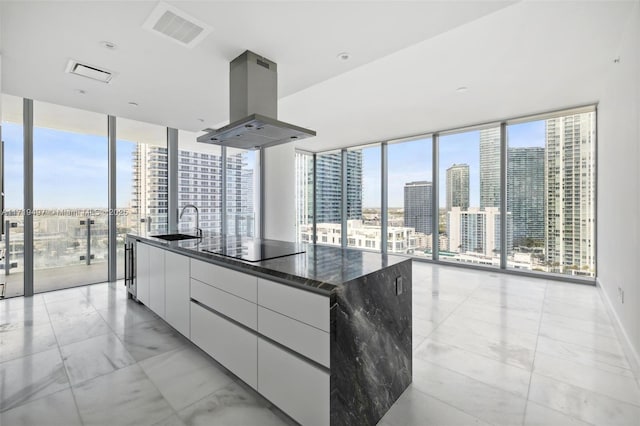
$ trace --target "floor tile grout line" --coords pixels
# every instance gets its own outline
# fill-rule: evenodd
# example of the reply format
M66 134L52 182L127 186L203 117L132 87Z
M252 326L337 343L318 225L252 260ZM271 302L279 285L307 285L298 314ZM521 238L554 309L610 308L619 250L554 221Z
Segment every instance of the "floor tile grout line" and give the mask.
M546 378L551 379L557 382L571 386L596 395L610 399L618 403L624 404L631 405L635 407L640 408L640 401L637 403L633 403L626 401L624 401L610 395L605 394L601 392L585 388L574 383L571 383L549 375L541 373L535 373ZM534 400L533 402L540 404Z
M525 424L527 412L528 403L530 395L531 389L531 385L534 372L535 368L535 361L537 352L537 348L540 335L540 332L542 324L542 320L544 313L544 305L546 302L546 295L548 288L548 282L545 287L545 294L542 305L543 309L541 310L539 320L538 327L538 331L536 339L536 343L533 355L532 363L527 391L526 400L527 401L523 415L522 421L522 425L524 426Z
M543 403L536 401L531 400L527 400L527 408L530 401L531 402L538 405L539 405L545 408L554 412L578 421L587 425L592 426L600 426L595 423L578 418L566 412L561 411L553 407L549 407L549 406ZM526 411L526 406L525 409Z
M462 376L466 378L479 383L485 386L509 395L517 397L526 400L526 397L522 395L512 391L506 390L495 385L486 382L477 378L472 377L464 373L446 366L441 365L431 361L420 359L421 361L429 363L437 367ZM428 391L420 391L423 393L428 394Z
M50 315L47 304L46 300L43 296L43 302L46 310L49 317L50 324L56 341L57 348L59 353L63 368L67 381L69 385L69 389L71 393L78 417L82 426L85 424L80 411L74 390L73 390L64 357L62 353L58 337L53 326L53 322Z
M462 300L440 321L438 323L428 334L426 337L419 345L420 347L440 326L440 325L444 323L458 308L468 300L471 296L481 285L480 282L473 291L472 291ZM430 288L433 288L432 284ZM438 294L441 292L438 290ZM433 295L433 290L431 292ZM413 317L412 320L413 322Z
M552 340L555 342L577 346L581 349L589 349L595 352L603 352L610 355L624 357L624 354L617 354L603 350L590 347L576 343L547 336L540 336L547 339ZM607 365L616 368L633 372L633 370L629 367L624 367L617 365L604 361L595 361L595 362ZM547 356L551 356L563 359L567 359L568 358L558 355L547 352L541 351L541 353ZM587 366L583 364L577 363L586 367L599 368L594 366ZM625 362L629 363L625 358ZM601 371L606 371L605 369Z
M543 356L556 358L563 361L573 361L581 367L593 369L598 370L598 372L601 372L622 377L631 378L635 378L631 369L627 368L601 361L594 361L594 363L603 364L614 369L624 370L630 374L622 374L608 370L599 366L592 365L588 365L585 363L579 362L569 356L560 356L560 355L538 350L537 351Z
M434 395L430 394L415 387L413 387L413 390L421 394L437 400L438 401L448 406L464 413L482 422L487 424L494 425L494 423L477 416L477 415L469 412L462 408L456 406Z

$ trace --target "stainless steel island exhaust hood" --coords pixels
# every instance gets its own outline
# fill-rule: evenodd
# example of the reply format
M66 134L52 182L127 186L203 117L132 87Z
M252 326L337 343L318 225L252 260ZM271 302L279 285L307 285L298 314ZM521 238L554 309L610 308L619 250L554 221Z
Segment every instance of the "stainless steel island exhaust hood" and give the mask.
M317 135L315 131L307 129L277 120L277 64L267 59L247 50L230 63L230 124L219 129L210 131L204 135L197 138L198 142L213 144L249 150L272 146Z

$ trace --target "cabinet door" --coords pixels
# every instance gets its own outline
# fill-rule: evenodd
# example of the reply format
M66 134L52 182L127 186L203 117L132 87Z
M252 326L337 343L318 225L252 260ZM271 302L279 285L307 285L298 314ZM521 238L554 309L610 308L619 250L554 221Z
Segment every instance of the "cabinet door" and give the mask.
M258 391L295 420L306 426L319 425L329 425L330 413L330 377L328 372L301 359L263 339L258 338Z
M165 314L167 322L186 337L190 337L190 285L189 272L190 267L189 257L170 252L165 252Z
M141 302L148 306L149 306L150 291L149 282L149 252L150 246L139 242L136 242L136 298Z
M192 302L191 307L191 340L202 349L250 386L257 390L257 339L256 335L210 311L197 304Z
M164 268L165 250L155 247L149 246L149 295L150 293L149 308L163 319L165 318L165 272Z

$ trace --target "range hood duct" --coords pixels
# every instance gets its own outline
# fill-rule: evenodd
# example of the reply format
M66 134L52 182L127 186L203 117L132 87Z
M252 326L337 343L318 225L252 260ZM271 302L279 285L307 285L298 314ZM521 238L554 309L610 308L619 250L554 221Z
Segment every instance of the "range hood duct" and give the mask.
M249 150L263 148L311 137L316 135L315 131L307 129L277 120L277 67L276 63L247 50L230 63L230 124L219 129L210 131L196 140L200 142Z

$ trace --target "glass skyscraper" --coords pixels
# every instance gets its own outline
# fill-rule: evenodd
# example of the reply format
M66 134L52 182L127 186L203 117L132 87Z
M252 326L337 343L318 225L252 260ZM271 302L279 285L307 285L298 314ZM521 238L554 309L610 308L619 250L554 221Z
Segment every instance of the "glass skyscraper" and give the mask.
M545 176L544 161L545 149L538 147L508 148L507 187L507 211L512 214L513 222L513 242L515 246L541 246L544 239L544 190Z
M432 209L433 191L432 182L425 181L407 182L404 187L404 226L414 228L416 232L427 234L432 234L433 226L433 213Z
M447 191L446 207L448 212L454 207L459 207L463 210L469 209L469 166L466 164L454 164L446 170L446 193Z

